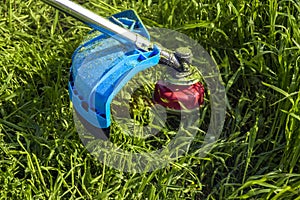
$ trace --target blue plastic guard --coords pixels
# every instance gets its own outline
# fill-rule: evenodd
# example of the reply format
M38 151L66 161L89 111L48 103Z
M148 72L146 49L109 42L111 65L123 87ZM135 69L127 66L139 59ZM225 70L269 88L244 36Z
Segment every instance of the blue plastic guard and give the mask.
M154 50L145 52L133 48L97 31L92 31L87 38L75 51L72 58L72 64L70 73L69 88L70 97L74 107L78 114L95 127L102 128L110 127L111 121L110 105L113 98L121 89L135 74L148 68L157 65L159 61L160 51L155 45ZM138 33L149 39L151 39L146 29L134 11L128 10L114 15L109 19L113 22L127 28L131 31Z

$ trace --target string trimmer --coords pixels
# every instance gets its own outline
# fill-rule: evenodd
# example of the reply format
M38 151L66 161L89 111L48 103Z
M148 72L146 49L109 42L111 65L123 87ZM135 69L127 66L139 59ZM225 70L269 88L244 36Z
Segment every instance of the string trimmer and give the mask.
M113 15L107 19L101 17L87 9L68 0L43 0L44 2L66 13L83 22L95 30L88 37L75 51L72 58L72 64L70 72L69 89L70 96L73 106L81 120L91 126L97 128L108 128L111 123L111 118L110 105L112 100L127 82L139 72L155 66L161 64L165 65L173 69L166 77L167 78L156 83L153 97L153 101L171 110L177 111L186 110L193 110L203 103L204 88L199 81L199 73L192 67L191 62L193 56L190 49L183 47L178 48L174 51L168 50L160 45L151 42L149 33L136 13L132 10L127 10Z

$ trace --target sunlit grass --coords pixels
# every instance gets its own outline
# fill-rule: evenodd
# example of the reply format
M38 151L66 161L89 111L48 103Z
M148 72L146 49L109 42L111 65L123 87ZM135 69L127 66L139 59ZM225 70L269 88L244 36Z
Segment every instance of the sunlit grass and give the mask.
M54 10L40 1L31 1L7 0L0 3L0 165L0 198L5 199L299 199L300 193L300 136L300 73L300 6L297 0L279 1L275 0L263 1L256 0L250 1L210 1L153 0L143 1L96 1L80 1L80 3L103 16L107 16L122 10L132 8L138 12L146 25L169 28L180 31L197 40L210 54L218 65L225 85L228 99L227 117L221 137L209 154L203 158L198 157L197 146L201 140L197 137L191 148L189 155L183 156L167 168L143 174L124 173L103 165L87 152L76 132L73 121L67 86L72 53L89 30L85 25ZM136 144L149 151L149 145L139 140ZM129 140L126 135L118 135L124 141ZM163 142L162 138L157 138L157 142Z

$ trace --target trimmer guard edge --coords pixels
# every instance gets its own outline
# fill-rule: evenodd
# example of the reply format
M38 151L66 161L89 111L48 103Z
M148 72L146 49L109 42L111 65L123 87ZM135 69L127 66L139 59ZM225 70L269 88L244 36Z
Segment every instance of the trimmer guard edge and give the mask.
M160 50L155 44L153 50L146 52L135 48L132 44L122 43L111 37L97 31L92 31L87 38L75 51L72 58L72 64L70 72L70 78L68 86L70 96L73 106L77 113L92 125L98 128L106 128L110 126L111 122L110 117L111 117L110 106L111 102L114 97L122 88L127 82L139 72L158 64L160 57ZM145 37L150 40L150 36L145 27L135 12L130 10L115 14L110 19L114 23L124 27Z

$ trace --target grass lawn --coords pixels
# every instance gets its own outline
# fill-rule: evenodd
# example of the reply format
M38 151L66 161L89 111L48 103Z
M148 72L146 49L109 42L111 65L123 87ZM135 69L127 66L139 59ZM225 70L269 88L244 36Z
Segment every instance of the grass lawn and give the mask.
M0 199L165 199L283 199L300 200L300 71L300 4L298 0L254 0L250 1L222 0L185 1L181 0L124 0L106 0L76 1L102 16L107 16L126 9L135 9L143 21L148 26L169 28L183 33L196 40L208 51L220 70L228 98L226 120L221 136L209 154L202 158L196 155L197 140L193 143L190 153L171 163L168 167L143 174L123 172L102 164L86 150L76 131L67 87L72 53L91 29L76 20L59 12L40 1L2 0L0 6ZM131 140L120 131L120 136L124 141ZM150 146L141 145L142 150L149 151Z

